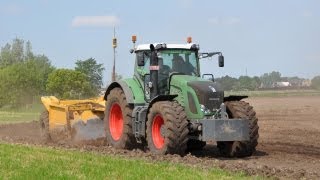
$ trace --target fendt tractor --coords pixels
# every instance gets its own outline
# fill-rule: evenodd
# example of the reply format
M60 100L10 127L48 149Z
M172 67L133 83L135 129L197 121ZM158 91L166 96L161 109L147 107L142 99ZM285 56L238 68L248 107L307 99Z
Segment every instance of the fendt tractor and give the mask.
M99 121L98 126L103 129L100 124L104 124L104 131L102 135L112 147L123 149L132 149L140 145L147 146L150 152L157 154L178 154L182 155L190 149L201 149L209 142L215 141L222 156L233 157L242 157L252 155L258 143L258 121L252 106L242 100L248 96L232 96L224 97L223 91L213 78L205 79L200 72L200 63L201 59L218 55L219 68L224 66L224 58L221 52L199 53L199 44L193 44L190 37L187 44L170 44L162 43L137 45L130 51L135 57L134 74L132 78L116 81L109 84L103 97L90 100L69 100L61 101L53 97L41 97L47 111L42 114L41 123L46 137L50 137L55 129L66 129L73 137L77 125L82 124L86 125L90 124L90 120ZM132 36L135 45L136 36ZM214 76L211 74L204 74L208 76Z

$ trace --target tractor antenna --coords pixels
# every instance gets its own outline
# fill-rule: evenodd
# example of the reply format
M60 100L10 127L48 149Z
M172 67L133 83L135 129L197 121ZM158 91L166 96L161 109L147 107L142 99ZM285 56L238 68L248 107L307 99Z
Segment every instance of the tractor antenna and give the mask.
M117 40L115 30L115 26L114 29L114 33L112 41L113 53L113 64L112 77L112 81L116 81L116 77L115 66L116 52L115 48L116 50L117 44Z

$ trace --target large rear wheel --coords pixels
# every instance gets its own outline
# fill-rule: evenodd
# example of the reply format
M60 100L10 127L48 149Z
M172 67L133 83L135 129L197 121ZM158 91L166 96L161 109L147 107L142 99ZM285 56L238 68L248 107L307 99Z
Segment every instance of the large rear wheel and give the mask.
M227 112L229 116L229 118L238 118L249 119L249 126L250 140L248 141L223 141L217 142L217 146L219 149L221 154L226 157L241 157L250 156L255 152L258 141L259 134L258 133L259 128L258 123L257 125L258 120L256 117L256 113L253 109L253 107L249 105L250 104L243 101L228 101L230 102L225 102L225 104L227 108Z
M112 146L116 148L123 149L130 149L134 148L135 140L132 129L132 107L127 102L125 94L121 88L115 88L110 91L110 93L107 97L105 116L104 120L106 137L108 143Z
M188 138L187 136L189 131L187 126L188 124L186 114L182 106L176 102L166 101L160 101L162 102L157 102L153 104L149 111L148 115L147 124L147 140L148 146L151 152L157 154L178 154L183 155L187 148L187 144Z

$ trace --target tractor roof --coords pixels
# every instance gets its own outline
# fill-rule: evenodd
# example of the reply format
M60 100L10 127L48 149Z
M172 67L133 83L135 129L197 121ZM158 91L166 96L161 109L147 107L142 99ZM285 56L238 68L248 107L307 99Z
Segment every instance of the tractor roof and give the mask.
M193 43L190 43L186 44L166 44L166 47L169 49L191 49L192 45L194 45ZM150 50L150 44L139 44L141 45L137 45L135 50L137 51L142 50ZM159 44L165 44L163 43L154 43L153 45L155 46Z

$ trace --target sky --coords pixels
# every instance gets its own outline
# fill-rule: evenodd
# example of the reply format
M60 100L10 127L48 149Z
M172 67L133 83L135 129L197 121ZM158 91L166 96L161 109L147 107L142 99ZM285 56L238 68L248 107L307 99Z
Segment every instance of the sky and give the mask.
M44 54L48 56L54 66L61 68L74 68L75 60L84 60L91 57L95 58L99 63L103 63L105 68L104 77L105 81L110 81L111 77L113 54L112 43L113 27L115 27L118 40L118 46L116 50L116 71L124 77L132 77L135 57L128 52L133 46L131 39L131 35L137 35L137 44L160 42L169 43L185 43L188 36L192 36L193 42L200 45L200 52L222 51L225 58L225 67L220 69L216 58L201 60L201 73L211 73L218 77L227 75L237 77L242 75L259 76L266 72L277 71L281 72L282 76L299 76L305 78L311 78L320 74L320 0L244 0L240 1L190 0L134 1L96 0L87 1L81 0L30 0L26 1L18 0L0 0L0 46L3 47L7 42L11 42L16 37L31 41L33 50L36 54Z

